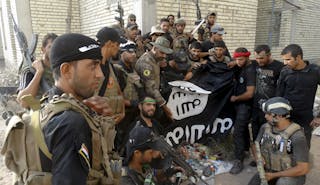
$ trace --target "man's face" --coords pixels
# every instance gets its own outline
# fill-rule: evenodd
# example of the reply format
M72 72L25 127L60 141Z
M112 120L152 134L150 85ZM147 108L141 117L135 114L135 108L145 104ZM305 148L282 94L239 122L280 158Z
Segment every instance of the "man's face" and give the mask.
M222 41L223 39L223 35L222 34L212 33L213 40L216 42L218 41Z
M220 47L215 47L215 53L216 57L220 58L221 57L224 55L225 49L226 48Z
M174 20L175 21L173 16L169 16L168 19L171 26L174 24Z
M155 47L155 57L157 61L161 61L165 59L166 57L166 53L163 52L159 49Z
M189 51L191 55L192 59L197 60L200 58L201 49L200 49L193 48L189 49Z
M149 149L142 152L140 152L139 158L140 164L150 164L153 158L153 150L151 149Z
M100 60L84 59L83 60L75 61L70 64L71 65L71 69L70 71L71 75L70 81L70 85L75 94L80 97L84 99L88 98L94 95L94 92L98 89L100 82L104 75L103 74L100 67Z
M133 50L129 50L125 51L120 55L122 55L122 59L125 60L123 61L131 64L135 62L136 62L137 58L135 50L131 49Z
M105 43L101 50L102 52L102 56L106 56L108 52L109 54L110 52L111 57L116 57L119 51L119 45L121 45L117 42L109 41L106 43Z
M255 58L257 62L259 65L260 66L265 66L269 64L270 62L270 58L271 56L268 52L267 55L265 51L261 51L260 53L255 52Z
M44 59L48 61L49 61L50 52L53 40L52 42L52 39L49 39L46 46L43 48L41 48L42 52L44 56Z
M293 70L297 68L299 63L297 59L300 55L299 54L296 58L292 57L291 53L286 53L288 54L282 55L282 57L284 65L288 66L288 68L293 69Z
M209 26L210 25L214 25L216 17L212 15L210 15L207 17L208 21Z
M141 104L140 103L139 108L140 110L142 115L147 118L153 118L155 113L156 107L156 103L154 102L145 102Z
M242 57L238 57L235 59L238 66L239 67L244 67L245 66L248 59L248 57L240 56Z
M165 33L169 32L169 22L162 22L160 25L161 30L165 32Z
M136 22L136 18L129 18L128 21L128 23L135 24Z
M137 28L132 28L134 29L129 29L127 30L128 34L128 39L133 40L131 41L135 41L135 40L137 36L138 31Z
M185 26L184 24L177 24L175 25L177 33L182 34L184 30Z

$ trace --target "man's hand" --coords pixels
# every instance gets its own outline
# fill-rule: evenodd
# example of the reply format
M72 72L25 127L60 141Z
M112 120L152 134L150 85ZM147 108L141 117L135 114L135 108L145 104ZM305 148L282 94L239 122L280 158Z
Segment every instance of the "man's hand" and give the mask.
M165 105L163 105L163 108L162 106L164 112L171 121L173 122L173 119L171 110Z
M236 102L237 100L237 96L231 96L230 99L231 102Z
M230 68L232 68L236 66L237 65L235 61L229 61L231 62L227 63L227 66Z
M36 60L32 63L32 67L35 68L36 72L42 74L43 74L44 70L44 65L42 61L40 60Z
M310 124L311 127L319 127L320 125L320 118L319 117L315 117Z
M269 181L275 178L274 174L272 173L265 173L265 177L267 181Z
M94 96L87 99L83 100L83 103L95 111L99 114L103 116L111 116L112 114L112 110L109 105L106 98L99 96Z

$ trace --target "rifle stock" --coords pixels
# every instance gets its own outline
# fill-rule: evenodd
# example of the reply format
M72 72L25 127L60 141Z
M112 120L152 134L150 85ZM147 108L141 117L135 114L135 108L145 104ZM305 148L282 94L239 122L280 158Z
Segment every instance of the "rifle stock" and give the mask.
M255 141L256 156L257 158L257 170L258 170L261 181L260 185L268 185L268 183L265 176L265 173L263 160L261 154L260 146L259 142Z
M33 36L34 37L32 38L37 40L33 40L31 45L30 49L29 49L27 40L25 34L21 31L16 22L14 18L12 13L10 13L13 24L15 35L19 44L19 46L25 59L23 62L26 62L27 66L33 74L35 73L35 69L32 66L33 58L34 60L33 54L36 48L38 37L37 35ZM48 91L51 88L47 82L42 78L41 77L40 86L44 92ZM22 64L21 66L20 64L19 71L21 71Z
M179 154L167 143L163 137L164 136L155 136L155 139L159 141L162 149L164 150L166 154L164 155L167 155L171 156L174 163L184 169L187 176L189 177L193 177L200 180L201 181L205 184L208 185L208 183L203 180L192 168L183 158L180 154Z

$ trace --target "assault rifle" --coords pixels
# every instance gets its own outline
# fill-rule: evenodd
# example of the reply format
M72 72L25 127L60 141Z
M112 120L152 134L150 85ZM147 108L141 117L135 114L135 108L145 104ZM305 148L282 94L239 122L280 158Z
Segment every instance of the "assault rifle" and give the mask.
M196 9L197 20L195 21L195 25L198 25L202 20L201 15L201 11L199 5L199 0L198 0L194 1L194 2L196 6L197 11Z
M255 141L256 156L257 158L257 170L258 170L261 181L260 185L268 185L268 183L265 176L265 173L263 161L261 154L260 146L259 142Z
M116 16L115 18L119 23L120 27L123 28L124 26L124 22L123 18L124 14L124 10L122 6L121 5L121 1L118 1L118 5L116 10L115 11L119 13L119 17Z
M201 11L199 5L199 0L198 0L194 1L194 2L196 6L197 12L196 11L197 16L197 20L195 22L196 27L195 28L192 32L191 35L192 33L192 35L196 33L205 21L205 19L202 19L201 16Z
M178 2L179 4L177 16L177 18L181 18L181 4L180 0Z
M168 144L163 137L164 136L153 136L155 137L154 139L158 141L159 141L161 148L164 153L163 155L169 155L172 159L173 163L174 163L184 169L185 172L188 177L193 177L200 180L201 181L205 184L208 185L208 183L203 180L192 168L183 158L183 157L176 152L173 148L173 147Z
M12 14L11 12L11 18L12 18L15 35L19 44L19 46L22 52L24 58L19 68L19 72L21 72L21 69L25 62L26 64L26 65L34 75L35 71L36 70L32 67L32 63L34 60L35 59L34 54L37 44L38 40L38 34L33 34L32 37L32 41L30 45L30 47L28 47L28 43L25 35L18 26ZM40 86L44 92L48 91L51 87L49 85L44 79L45 78L41 78Z

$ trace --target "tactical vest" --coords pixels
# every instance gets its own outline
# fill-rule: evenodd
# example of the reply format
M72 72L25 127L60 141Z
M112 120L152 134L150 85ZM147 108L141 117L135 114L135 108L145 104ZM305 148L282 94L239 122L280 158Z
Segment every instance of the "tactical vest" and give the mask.
M112 115L124 114L124 101L119 84L116 76L112 67L110 63L109 64L109 77L107 85L107 89L105 91L104 97L106 97L110 107L112 110ZM101 89L102 83L101 84L99 88L100 89ZM98 94L98 92L95 93Z
M51 184L51 173L45 172L42 171L39 149L51 160L52 156L45 143L42 129L52 117L60 112L67 110L73 110L82 114L85 118L91 130L92 136L92 162L87 179L87 185L104 185L119 184L119 181L121 172L112 172L110 164L109 154L111 153L115 134L115 123L112 118L99 116L98 115L76 99L71 96L64 94L61 96L56 96L47 104L42 108L33 111L30 121L30 116L14 117L10 120L6 134L6 138L4 146L1 152L5 157L6 165L10 171L14 171L17 177L16 180L19 184L33 185L44 184ZM40 104L36 107L40 108Z
M288 153L291 148L290 146L289 139L295 132L301 129L299 125L295 123L291 123L291 124L288 128L281 132L277 134L276 134L272 131L272 127L270 124L266 124L265 129L263 136L260 141L261 149L261 153L264 159L265 159L266 164L265 166L266 170L277 171L281 171L285 170L294 166L292 159L291 160L292 155Z
M183 34L176 34L173 40L173 49L174 51L178 51L181 50L181 49L186 51L188 48L189 40L189 36L185 33L181 33Z
M138 92L136 87L141 88L142 88L142 84L141 84L139 75L138 75L136 71L134 71L131 73L129 73L126 71L124 69L121 65L117 64L115 64L114 67L123 72L126 76L126 85L123 91L123 94L125 98L131 101L134 100L139 100ZM137 78L138 76L139 78Z

